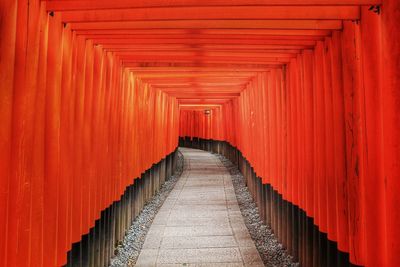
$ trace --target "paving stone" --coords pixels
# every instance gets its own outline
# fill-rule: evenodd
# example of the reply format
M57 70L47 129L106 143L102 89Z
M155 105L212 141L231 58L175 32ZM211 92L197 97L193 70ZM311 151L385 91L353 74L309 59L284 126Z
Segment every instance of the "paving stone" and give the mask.
M240 251L238 248L201 248L199 249L162 249L159 251L158 262L163 263L219 263L242 262Z
M230 227L218 226L212 226L214 227L206 226L177 226L171 227L167 226L164 232L164 236L211 236L232 235L232 231Z
M204 209L206 210L201 210L193 211L189 210L185 211L174 211L176 210L171 211L170 216L171 217L183 218L184 217L195 218L200 217L198 218L209 217L219 218L222 217L228 217L228 211L226 210L220 211L222 210L208 210Z
M161 235L147 235L142 249L159 249L161 245L161 240L162 242L163 236Z
M259 254L254 245L254 243L252 247L240 247L240 250L242 258L246 266L247 265L251 265L251 266L255 265L259 266L263 266L263 263Z
M167 226L199 226L203 225L210 226L219 226L230 227L230 222L228 218L229 217L219 217L215 218L211 217L197 218L193 218L187 217L189 218L169 218L167 221Z
M174 210L178 211L181 210L190 210L194 211L195 210L202 210L200 211L209 210L226 210L230 208L231 208L231 206L228 205L228 206L224 203L219 204L209 203L207 204L179 204L174 206ZM232 207L233 208L240 208L236 205L237 206L232 205Z
M186 264L157 264L157 267L211 267L209 266L216 267L242 267L245 266L241 263L207 263L203 264L199 263L193 264L188 264L184 263Z
M152 225L149 230L147 234L147 236L156 235L163 236L163 234L165 230L166 226L162 225Z
M202 248L225 247L237 247L236 241L232 235L228 235L224 236L189 236L191 237L183 236L165 236L162 241L161 246L162 249L179 248Z
M135 266L156 266L157 260L158 249L142 249L141 251L138 259Z
M250 236L250 235L246 236L235 236L235 239L239 247L249 247L254 246L254 242Z

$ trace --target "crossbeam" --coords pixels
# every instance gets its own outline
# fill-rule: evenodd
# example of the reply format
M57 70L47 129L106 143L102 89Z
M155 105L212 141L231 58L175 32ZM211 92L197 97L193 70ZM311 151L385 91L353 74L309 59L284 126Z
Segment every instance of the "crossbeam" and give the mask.
M83 22L71 23L71 29L76 30L101 29L180 29L285 29L302 30L306 29L323 30L340 30L342 27L342 20L311 20L307 19L301 20L283 20L279 19L267 20L241 20L233 19L231 20L169 20L165 21L161 20L144 21L104 22Z
M66 22L100 22L121 21L125 22L129 21L180 20L239 20L237 19L250 20L291 19L345 19L350 20L359 19L360 15L360 8L357 6L237 6L221 7L217 6L211 7L197 7L177 7L147 8L94 10L78 11L66 11L62 12L62 20Z
M54 1L47 1L46 6L48 10L55 11L78 10L90 10L113 9L118 8L118 9L141 8L168 7L184 7L201 6L205 7L210 6L270 6L281 5L288 6L299 5L308 6L312 5L317 6L324 6L328 5L333 6L375 5L381 4L383 0L300 0L240 0L236 1L228 0L171 0L167 1L163 0L154 0L150 1L146 0L115 0L111 1L107 0L82 0L84 1L76 0L63 1L58 0Z

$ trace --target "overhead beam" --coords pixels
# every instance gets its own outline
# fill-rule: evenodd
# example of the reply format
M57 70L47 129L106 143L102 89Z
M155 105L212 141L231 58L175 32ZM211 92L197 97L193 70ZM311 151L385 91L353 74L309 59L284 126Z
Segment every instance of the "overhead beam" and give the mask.
M225 38L217 39L167 39L145 38L141 39L131 38L127 38L113 39L105 38L103 39L94 39L92 43L101 45L110 44L136 44L134 45L143 44L180 44L191 45L195 47L205 44L208 45L224 44L233 45L247 45L245 46L254 45L291 45L314 46L317 42L313 40L286 40L276 39L278 40L270 39L223 39Z
M212 98L207 97L189 98L172 96L170 97L175 97L178 101L182 103L182 102L187 100L186 104L187 103L221 103L221 101L226 102L227 102L230 100L237 98L237 96L233 97L217 97L215 98L211 97ZM197 101L192 101L195 99ZM200 101L204 100L203 101L203 102ZM215 101L215 102L213 101L214 99Z
M199 105L181 104L180 103L179 108L182 110L202 111L215 108L221 105L211 105L213 104L206 105L208 104L202 105L201 104Z
M159 57L161 58L166 57L187 58L185 57L196 58L200 57L203 58L213 57L218 58L226 57L237 58L244 58L242 57L249 58L255 57L262 58L276 58L274 57L283 58L292 58L296 57L296 53L290 53L268 52L263 53L257 52L211 52L207 51L148 51L150 52L144 51L138 51L133 53L130 51L122 51L114 53L121 58L134 56L132 57Z
M289 36L293 35L304 36L326 36L331 34L331 30L295 30L273 29L197 29L194 31L190 29L121 29L117 30L101 29L96 29L94 30L76 30L78 35L98 34L117 35L144 35L148 34L153 35L170 35L189 34L193 34L218 35L225 34L246 35L244 36L253 35L285 35Z
M120 57L122 61L132 62L155 61L164 62L162 61L169 62L201 62L220 62L224 63L235 62L242 62L266 64L275 63L286 63L290 62L290 57L240 57L218 56L220 57L215 56L211 57L205 56L167 56L169 55L161 56L149 56L127 55Z
M221 78L219 77L229 78L246 77L253 76L257 74L256 72L248 72L220 71L208 72L210 71L192 72L164 72L166 71L160 72L143 72L139 70L137 71L132 71L136 76L142 79L150 78L151 79L158 79L171 78L175 79L194 78Z
M200 62L160 62L156 61L142 62L137 62L133 61L133 62L126 61L122 62L123 66L127 68L133 68L144 67L142 68L151 67L172 67L170 68L179 67L194 67L199 68L197 67L204 68L210 67L217 68L253 68L258 69L262 68L267 69L275 69L280 67L280 64L275 63L267 64L255 64L239 62L240 63L235 63L229 62L231 63Z
M195 83L189 82L162 82L154 83L153 86L164 88L168 88L191 87L195 86L202 87L208 87L213 86L224 87L226 88L230 86L235 87L235 86L240 87L244 86L248 83L247 82L243 83L234 82L220 81L218 82L211 81L207 82L199 82Z
M204 60L197 60L177 59L173 60L169 59L163 59L161 60L157 60L157 63L167 63L184 64L188 64L191 66L199 66L211 64L222 65L232 64L237 65L247 65L245 66L254 65L258 66L263 65L278 65L280 66L289 62L289 61L280 60L276 59L273 61L264 61L256 60L252 61L246 60ZM156 60L151 60L147 61L143 60L132 60L128 61L121 61L122 65L128 67L133 65L131 64L145 64L154 62Z
M146 0L112 0L114 1L106 0L82 0L84 1L76 0L71 0L67 1L47 1L46 5L47 9L52 11L71 10L83 10L106 9L116 8L120 9L133 8L166 7L178 7L201 6L263 6L286 5L316 5L320 6L329 5L378 5L382 3L382 0L300 0L240 0L236 1L228 0L171 0L167 1L163 0L154 0L150 1Z
M296 55L302 51L298 49L286 49L253 50L237 50L239 51L233 50L205 50L195 49L197 50L189 49L183 49L179 52L194 52L200 55L203 53L208 53L206 54L213 53L211 54L220 53L224 53L224 55L247 54L252 56L256 55L279 54ZM141 50L123 49L113 48L111 49L105 49L108 51L113 52L117 55L121 52L126 53L128 52L132 54L142 53L146 53L150 54L152 53L163 52L167 54L169 52L173 52L177 50Z
M199 103L224 103L230 100L230 98L227 98L222 97L218 98L209 98L211 99L203 98L188 98L178 99L179 102L182 103L198 104Z
M226 89L225 87L225 90L208 90L192 88L184 89L176 89L172 90L172 89L167 90L160 88L160 90L166 93L171 94L180 94L185 93L183 94L201 93L205 94L214 93L239 93L243 91L243 89Z
M232 100L230 99L223 99L225 98L219 99L199 99L193 98L195 99L178 99L178 103L181 104L223 104L228 102Z
M207 85L200 83L198 83L196 89L201 90L207 90L222 91L227 89L238 90L244 89L247 83L241 84L230 84L228 85L223 83L219 84L211 84L213 85L207 84ZM167 91L170 90L185 90L194 89L193 85L189 84L165 84L161 85L153 84L152 87Z
M231 99L239 97L241 92L237 92L234 94L220 94L222 93L216 94L206 94L208 93L202 94L198 94L178 93L172 93L166 92L167 95L179 99L224 99Z
M101 29L302 29L307 29L338 30L342 28L342 20L310 20L306 19L302 20L239 20L233 19L231 20L171 20L165 21L161 20L147 21L108 22L85 22L71 23L71 29L76 30Z
M157 39L161 40L180 39L211 39L215 40L222 39L228 39L233 40L237 39L256 40L312 40L314 41L319 40L323 40L326 36L316 36L310 35L306 36L298 35L261 35L263 34L255 35L227 34L222 34L218 35L212 34L198 34L194 33L180 34L159 34L157 35L147 34L92 34L84 34L85 37L93 40L100 39L129 39L133 40L140 39L138 40L149 39Z
M224 83L212 84L196 83L197 89L212 90L224 90L228 88L233 89L244 89L247 84L248 83L238 84L228 84ZM158 85L153 83L153 87L158 88L164 90L180 90L180 89L184 90L189 89L193 89L193 85L192 85L188 83L175 84L162 84Z
M66 11L62 12L62 21L67 22L84 22L137 21L172 20L220 20L241 19L245 20L296 19L345 19L350 20L359 19L360 15L360 8L357 6L309 6L226 6L222 7L218 6L208 7L174 7L122 9L97 10L75 11Z
M106 44L102 43L104 44L100 44L104 49L111 50L127 50L125 51L134 50L150 51L165 50L180 51L184 49L197 51L200 50L213 50L217 51L222 50L232 50L236 51L245 50L299 50L313 47L313 45L289 45L285 43L281 44L263 44L259 45L255 44L200 44L195 46L188 44L144 44L136 44L132 43L124 44Z
M228 72L232 73L251 72L265 72L270 70L267 68L257 68L259 69L251 68L238 68L240 67L235 68L213 67L130 67L132 68L128 68L134 72L140 72L149 73L153 72L160 73L183 73L192 72L201 73L205 71L206 72Z
M179 107L180 109L193 108L200 108L204 109L204 107L208 107L219 108L221 107L221 105L213 104L208 105L200 104L180 104Z
M252 76L242 77L226 77L220 76L222 77L203 77L199 78L193 77L185 77L181 78L177 77L166 77L168 78L163 77L141 78L141 80L146 81L150 83L157 84L165 84L169 83L174 84L178 84L189 83L187 84L196 83L210 83L217 84L221 82L229 83L230 84L247 82L251 77Z

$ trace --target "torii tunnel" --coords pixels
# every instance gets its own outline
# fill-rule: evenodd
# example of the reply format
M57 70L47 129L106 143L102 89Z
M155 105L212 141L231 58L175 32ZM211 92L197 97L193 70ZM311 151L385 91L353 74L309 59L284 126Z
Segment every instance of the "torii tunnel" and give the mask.
M0 0L0 266L10 267L85 266L109 266L115 248L145 204L176 170L178 146L204 150L227 157L242 173L263 221L299 266L400 266L400 0L78 0Z

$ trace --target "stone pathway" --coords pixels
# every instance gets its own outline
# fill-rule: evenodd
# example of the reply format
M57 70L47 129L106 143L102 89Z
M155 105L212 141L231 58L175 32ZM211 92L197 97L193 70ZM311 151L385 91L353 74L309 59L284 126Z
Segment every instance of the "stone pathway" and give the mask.
M264 266L252 239L246 227L237 202L230 175L217 156L207 152L199 150L180 148L185 160L184 170L181 177L157 214L149 231L137 262L135 266Z

